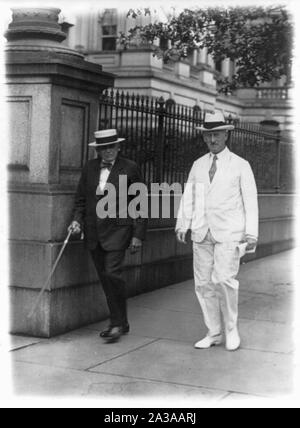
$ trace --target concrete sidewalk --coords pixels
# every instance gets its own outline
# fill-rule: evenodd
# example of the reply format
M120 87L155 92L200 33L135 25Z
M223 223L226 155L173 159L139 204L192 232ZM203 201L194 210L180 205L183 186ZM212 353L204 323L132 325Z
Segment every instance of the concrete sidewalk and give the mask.
M293 263L296 249L258 260L242 265L239 277L241 282L240 303L240 329L242 344L240 351L229 353L221 346L202 351L193 348L193 344L206 334L201 313L194 291L192 280L129 299L129 311L132 332L115 344L105 344L98 336L106 322L94 324L49 340L12 336L11 341L14 394L20 396L97 398L101 406L101 398L109 398L112 407L116 398L133 399L131 407L135 407L135 399L161 397L164 406L163 398L171 400L168 405L172 408L172 398L180 397L182 405L190 405L192 398L201 404L216 405L239 399L288 397L292 392L294 371L292 325L294 296L293 287L294 276Z

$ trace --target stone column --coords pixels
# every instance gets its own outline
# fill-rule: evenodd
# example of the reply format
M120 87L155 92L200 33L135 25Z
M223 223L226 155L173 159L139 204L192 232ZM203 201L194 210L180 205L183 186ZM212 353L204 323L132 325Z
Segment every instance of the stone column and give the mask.
M225 59L222 63L222 74L226 77L230 77L230 59L229 58Z
M66 235L67 226L70 220L75 191L82 167L89 157L88 142L92 140L97 124L99 95L103 89L113 86L114 75L103 72L101 66L87 62L81 54L60 44L66 37L58 23L59 9L53 8L13 9L12 21L5 35L8 41L6 49L6 81L8 89L8 116L10 131L9 143L10 152L9 167L10 251L11 332L48 337L103 318L107 313L101 289L97 283L97 276L83 247L82 242L71 241L34 316L30 320L27 316L56 259Z

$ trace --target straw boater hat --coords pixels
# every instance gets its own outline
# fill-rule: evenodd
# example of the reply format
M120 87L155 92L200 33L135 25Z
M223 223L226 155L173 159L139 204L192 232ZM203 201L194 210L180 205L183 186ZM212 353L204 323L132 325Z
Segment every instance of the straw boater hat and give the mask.
M93 142L89 144L89 146L97 148L98 147L103 147L108 145L115 144L119 143L125 140L124 138L118 138L117 130L115 129L106 129L108 130L104 130L96 131L94 134L96 141Z
M209 132L225 130L233 130L235 126L227 124L226 123L223 113L219 111L216 112L211 114L209 113L206 114L204 120L203 126L197 127L195 128L203 132Z

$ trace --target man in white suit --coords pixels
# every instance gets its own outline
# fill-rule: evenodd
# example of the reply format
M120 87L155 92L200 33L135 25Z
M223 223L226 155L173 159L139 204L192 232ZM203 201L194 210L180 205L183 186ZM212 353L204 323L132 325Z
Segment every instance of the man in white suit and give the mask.
M177 240L182 243L186 243L186 234L190 228L192 235L194 258L194 272L196 293L203 312L204 320L208 330L207 336L194 345L199 349L205 349L222 343L222 314L224 323L227 350L232 351L237 350L240 346L240 338L237 325L238 317L238 295L239 283L236 277L239 271L241 251L242 246L248 253L255 250L258 237L258 214L257 191L252 169L247 161L231 152L226 145L229 136L228 132L235 128L231 125L227 125L221 111L214 114L207 114L203 126L199 128L202 132L203 138L208 147L210 152L196 161L192 167L179 210L176 228Z

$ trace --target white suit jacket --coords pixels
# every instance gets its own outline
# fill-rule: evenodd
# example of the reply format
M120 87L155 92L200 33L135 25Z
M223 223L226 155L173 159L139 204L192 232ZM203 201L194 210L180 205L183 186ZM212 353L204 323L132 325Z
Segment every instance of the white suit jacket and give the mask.
M210 183L209 172L212 160L210 153L198 159L194 164L191 170L180 205L177 217L176 231L187 232L190 228L192 232L192 240L196 242L202 242L209 229L217 242L243 241L246 235L258 238L258 210L257 189L252 169L246 160L234 154L226 147L217 162L217 169L212 183Z

